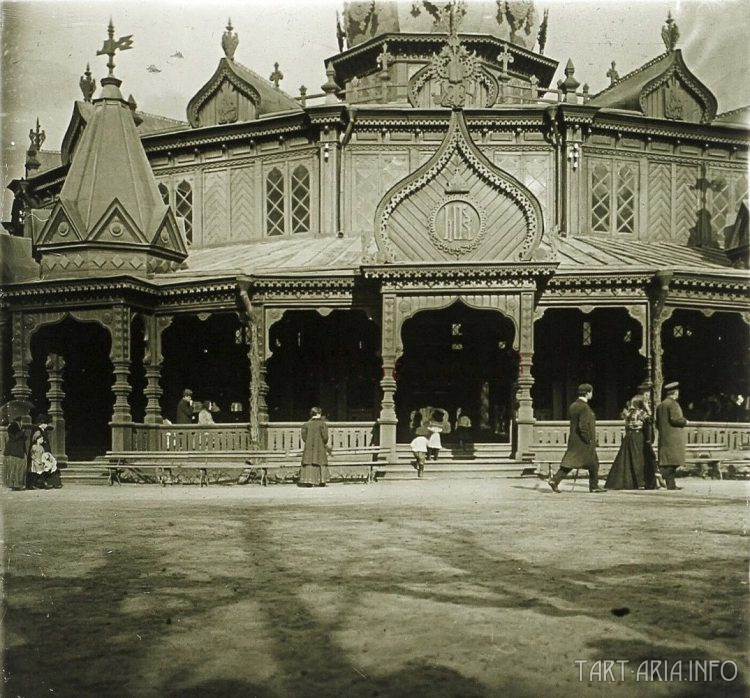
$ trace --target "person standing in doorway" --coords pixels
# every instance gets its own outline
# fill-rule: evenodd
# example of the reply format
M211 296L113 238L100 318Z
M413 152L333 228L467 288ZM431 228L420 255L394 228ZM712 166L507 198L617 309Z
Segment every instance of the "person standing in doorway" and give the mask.
M185 389L176 407L176 413L175 424L188 424L192 423L193 409L192 390L188 389Z
M593 386L585 383L578 386L578 398L571 404L569 411L570 427L567 448L558 471L548 482L555 493L560 493L559 484L572 469L585 468L589 473L589 492L593 493L606 492L598 484L599 461L596 449L596 436L595 415L589 404L593 394Z
M298 486L303 487L325 486L329 478L328 469L328 430L326 421L322 417L322 411L320 407L312 407L310 411L310 418L301 428L301 437L304 444L301 468Z
M659 437L658 442L658 461L659 469L666 482L667 490L677 490L682 488L677 486L675 480L675 473L678 467L684 466L686 457L686 434L684 430L688 423L678 402L679 394L679 382L670 382L664 386L665 397L656 409L655 421Z
M443 430L442 421L445 417L443 412L436 410L432 415L432 420L428 426L427 429L430 434L428 438L427 460L432 460L437 461L439 453L442 447L441 434Z

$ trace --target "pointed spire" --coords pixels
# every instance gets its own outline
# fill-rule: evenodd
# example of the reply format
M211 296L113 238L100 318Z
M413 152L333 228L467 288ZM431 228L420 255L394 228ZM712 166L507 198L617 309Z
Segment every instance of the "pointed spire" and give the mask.
M568 59L565 69L566 78L559 83L560 88L565 96L565 101L571 103L577 102L576 91L580 83L574 76L575 68L571 59Z
M234 29L230 17L228 20L226 30L222 36L221 45L227 59L234 62L234 55L239 43L238 34L232 30Z
M549 9L544 9L543 19L540 25L537 38L539 46L539 53L543 56L547 38L548 24Z
M96 86L96 80L92 78L92 74L90 70L90 65L87 63L86 69L83 76L80 77L79 86L83 95L84 101L91 102Z
M669 11L667 16L666 23L662 28L661 35L668 53L674 51L680 35L678 27L671 15L671 11Z
M321 86L321 88L326 95L325 102L327 104L334 104L338 102L336 95L339 88L335 81L335 70L333 67L331 62L329 62L326 67L326 73L327 79L326 83Z
M27 158L25 164L27 177L30 172L39 168L40 164L36 157L42 146L46 138L46 134L40 127L40 122L37 116L36 123L36 130L30 130L29 133L30 145L27 151Z

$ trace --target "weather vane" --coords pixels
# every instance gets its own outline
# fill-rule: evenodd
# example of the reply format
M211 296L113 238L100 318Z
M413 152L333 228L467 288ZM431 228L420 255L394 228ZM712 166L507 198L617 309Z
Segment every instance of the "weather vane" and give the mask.
M107 29L109 38L105 41L101 50L97 51L97 55L108 55L109 59L107 66L109 70L109 77L114 77L113 72L115 66L114 61L114 57L117 50L123 51L131 49L133 44L132 35L123 36L116 40L114 38L114 28L111 18Z

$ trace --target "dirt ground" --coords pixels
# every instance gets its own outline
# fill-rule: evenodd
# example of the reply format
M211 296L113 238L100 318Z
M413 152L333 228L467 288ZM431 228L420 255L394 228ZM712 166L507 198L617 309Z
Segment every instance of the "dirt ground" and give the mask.
M500 480L423 480L301 489L291 486L161 487L146 484L103 487L69 485L59 491L4 492L2 496L4 531L4 696L65 696L252 697L397 697L680 696L748 696L748 486L743 482L684 479L684 491L587 493L581 481L559 496L535 478Z

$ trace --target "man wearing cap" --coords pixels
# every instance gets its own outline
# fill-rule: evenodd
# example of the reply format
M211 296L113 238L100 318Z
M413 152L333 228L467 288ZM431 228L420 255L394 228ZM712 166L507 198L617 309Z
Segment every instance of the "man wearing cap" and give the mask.
M679 382L672 382L664 385L665 398L657 407L655 416L656 426L659 435L658 446L658 459L659 469L666 481L667 490L683 489L675 484L675 472L679 466L684 466L686 457L686 435L684 429L688 424L677 401L679 394Z
M177 404L176 411L176 415L175 424L188 424L192 423L193 408L192 407L192 391L189 389L184 389L182 397Z
M588 403L594 393L592 385L585 383L578 386L578 399L572 403L569 409L570 428L567 447L559 469L549 483L554 493L560 493L559 484L572 469L585 468L589 473L589 491L595 493L607 491L598 486L599 461L596 451L596 438L595 415Z

